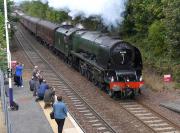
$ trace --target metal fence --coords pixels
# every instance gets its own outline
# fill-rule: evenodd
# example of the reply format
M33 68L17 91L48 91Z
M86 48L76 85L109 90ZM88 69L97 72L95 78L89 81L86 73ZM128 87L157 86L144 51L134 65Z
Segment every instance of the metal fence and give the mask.
M5 77L4 73L0 70L0 95L1 93L0 98L1 96L2 109L4 116L4 122L6 126L7 132L8 133L12 133L10 120L9 119L8 105L8 101L9 101L7 96L6 93L7 95L6 90L8 88L5 88L5 83L4 85L5 81Z

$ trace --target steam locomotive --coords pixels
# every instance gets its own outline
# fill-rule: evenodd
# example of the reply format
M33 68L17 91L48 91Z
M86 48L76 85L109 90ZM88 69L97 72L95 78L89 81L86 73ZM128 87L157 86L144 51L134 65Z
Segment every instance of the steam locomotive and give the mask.
M76 69L83 75L87 77L87 79L91 81L100 88L105 90L109 95L110 97L119 96L123 98L129 97L133 97L139 92L142 85L143 85L142 76L142 67L143 69L141 54L139 50L134 46L127 42L117 38L114 38L106 33L102 33L98 31L91 31L84 29L80 29L71 25L65 24L61 24L61 25L37 18L32 17L25 15L20 15L20 21L22 25L26 28L39 39L43 42L52 50L57 54L61 54L66 62L70 65Z

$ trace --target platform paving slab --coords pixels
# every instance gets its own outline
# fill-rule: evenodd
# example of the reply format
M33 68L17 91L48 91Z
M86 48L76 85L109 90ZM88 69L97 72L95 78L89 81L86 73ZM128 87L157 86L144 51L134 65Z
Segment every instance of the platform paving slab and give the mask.
M36 101L35 103L35 96L34 98L31 91L30 93L28 81L26 80L24 80L24 88L13 86L14 101L18 103L19 107L19 110L17 111L9 111L10 115L10 119L12 127L12 133L53 133L53 131L46 118L42 110L42 109Z
M161 103L160 102L160 106L162 106L174 111L180 113L180 100L175 100L177 101L173 101Z

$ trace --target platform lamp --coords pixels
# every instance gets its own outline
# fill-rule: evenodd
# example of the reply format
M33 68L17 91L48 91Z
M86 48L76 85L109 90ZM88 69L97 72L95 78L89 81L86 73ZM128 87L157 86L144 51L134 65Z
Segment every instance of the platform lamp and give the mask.
M4 9L5 23L5 31L6 37L7 51L7 56L8 70L8 74L9 88L9 92L8 90L9 94L9 97L10 107L14 106L13 105L13 94L12 83L11 78L12 74L11 76L11 69L12 71L11 66L11 55L9 47L9 39L8 28L10 25L8 21L7 10L7 2L8 1L4 0Z

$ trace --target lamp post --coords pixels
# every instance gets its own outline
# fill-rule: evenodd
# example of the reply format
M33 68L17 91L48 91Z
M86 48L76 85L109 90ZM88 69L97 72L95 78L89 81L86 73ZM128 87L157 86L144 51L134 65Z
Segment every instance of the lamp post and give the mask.
M9 47L9 41L8 26L9 26L7 14L7 2L8 1L4 0L4 9L5 23L5 29L6 37L7 51L7 55L8 69L8 73L9 87L9 95L10 107L12 107L13 103L13 91L12 87L11 74L11 55Z

